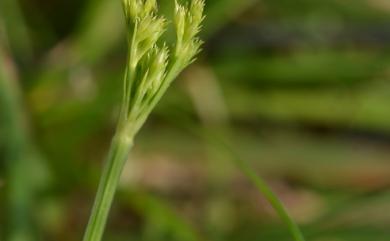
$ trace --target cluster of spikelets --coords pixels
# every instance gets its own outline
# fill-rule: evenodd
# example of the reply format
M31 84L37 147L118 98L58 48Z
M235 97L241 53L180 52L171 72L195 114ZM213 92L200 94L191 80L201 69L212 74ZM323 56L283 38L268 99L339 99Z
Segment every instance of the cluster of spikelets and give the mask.
M199 32L203 17L204 0L192 0L187 4L181 4L175 1L175 8L173 21L176 32L176 41L175 46L169 48L166 43L161 43L160 38L167 28L167 20L163 17L158 15L156 0L123 0L125 14L128 34L128 41L129 47L127 67L125 76L124 93L124 98L122 106L120 122L120 128L125 129L128 136L132 136L136 133L168 87L171 83L184 68L192 62L199 51L202 43L197 36Z

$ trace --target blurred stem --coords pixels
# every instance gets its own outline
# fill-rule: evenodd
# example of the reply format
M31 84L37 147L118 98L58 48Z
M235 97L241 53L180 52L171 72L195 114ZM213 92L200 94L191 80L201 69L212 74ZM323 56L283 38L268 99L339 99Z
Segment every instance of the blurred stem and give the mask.
M31 182L27 163L31 160L30 154L31 146L30 148L26 127L23 122L24 118L16 78L10 73L13 66L11 60L0 46L0 132L0 136L5 138L0 143L4 148L5 166L6 174L7 212L7 240L12 241L28 241L33 239L33 232L31 228L31 213L33 190L33 183Z
M201 132L206 140L224 152L229 154L229 159L231 159L245 176L251 181L258 190L265 198L269 202L283 222L286 224L291 235L295 241L305 241L305 240L298 226L295 222L290 216L287 210L284 205L274 193L264 180L259 176L249 164L249 163L242 159L237 153L234 148L227 144L221 136L221 134L213 130L214 129L205 128L201 130Z
M120 178L124 166L133 143L133 137L130 137L121 135L122 131L118 129L117 133L114 137L111 144L107 162L105 165L98 189L94 204L84 236L83 241L100 241L102 238L108 216L112 203Z
M232 137L232 129L229 124L227 110L218 81L211 70L199 65L198 69L192 68L192 76L187 76L189 94L200 118L203 122L205 127L196 132L203 134L205 139L213 145L221 148L224 152L229 153L229 157L243 173L256 187L264 196L287 226L291 234L295 241L304 241L304 239L299 228L292 218L289 215L283 204L272 191L267 184L254 170L246 161L242 160L233 147L229 146L224 139L230 141L234 140ZM214 103L215 106L206 108L206 103L204 102ZM182 123L191 123L191 121L185 121ZM223 134L225 134L225 138L221 138ZM195 130L189 127L188 130ZM216 114L220 116L212 116Z
M253 169L248 163L243 160L232 151L229 151L234 158L236 164L244 174L248 178L249 178L256 187L264 196L267 200L272 206L282 220L287 226L291 234L295 241L303 241L305 240L299 228L292 218L291 218L282 202L279 199L273 192L266 183ZM226 146L227 151L231 149Z
M23 14L20 7L20 2L17 0L0 0L0 13L1 19L4 23L7 35L8 35L13 55L17 62L25 62L31 58L32 54L32 46L31 41Z
M194 124L192 120L184 116L171 111L168 115L162 114L168 120L175 120L175 125L179 125L186 130L198 136L200 135L214 147L224 152L229 154L229 159L231 159L245 176L249 179L272 206L282 220L286 225L291 235L295 241L305 241L305 240L298 226L288 213L288 212L284 205L274 193L264 180L260 177L248 163L241 158L234 149L229 145L227 143L221 135L220 130L218 130L207 128L202 128Z

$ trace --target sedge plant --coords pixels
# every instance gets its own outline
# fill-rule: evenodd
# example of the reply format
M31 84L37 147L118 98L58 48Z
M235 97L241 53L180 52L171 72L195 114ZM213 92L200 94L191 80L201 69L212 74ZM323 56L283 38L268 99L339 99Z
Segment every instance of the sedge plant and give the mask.
M202 42L198 37L203 19L204 0L192 0L186 4L175 3L173 22L176 32L176 41L173 47L169 48L167 44L161 41L161 37L167 28L167 20L158 14L156 0L123 0L123 6L128 36L128 52L127 63L124 77L123 96L118 124L114 135L95 199L91 214L84 236L84 241L101 241L114 196L122 171L134 142L134 138L151 112L172 82L184 68L194 61L195 57L200 50Z

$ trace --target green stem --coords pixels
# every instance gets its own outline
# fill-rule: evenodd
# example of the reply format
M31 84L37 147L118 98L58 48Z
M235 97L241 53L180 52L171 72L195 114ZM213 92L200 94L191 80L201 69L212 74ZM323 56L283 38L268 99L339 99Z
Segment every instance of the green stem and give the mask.
M286 225L291 235L295 241L305 241L304 237L298 226L290 216L284 205L274 193L264 180L256 173L247 161L243 160L237 152L224 140L220 134L216 133L214 129L203 129L193 124L192 119L184 118L183 115L178 115L173 112L168 113L171 116L166 116L167 120L175 119L175 124L179 124L186 130L196 135L202 134L203 137L211 144L215 147L228 154L229 154L229 157L245 176L253 183L260 193L262 193L268 202L270 203L281 219Z
M277 213L281 219L286 225L291 235L295 241L306 241L298 226L290 216L287 210L284 205L274 193L264 180L256 173L249 163L244 160L234 151L217 135L209 135L205 134L206 138L211 142L219 146L224 149L231 155L232 159L237 166L246 177L253 183L260 193L262 193L266 199L271 205Z
M5 138L0 138L0 145L3 150L0 154L0 158L4 156L4 164L6 171L5 179L7 184L6 189L7 208L4 210L7 214L7 219L6 240L12 241L19 240L28 241L34 239L34 232L31 227L33 217L32 212L34 193L36 187L35 179L29 174L31 163L35 160L32 154L32 148L27 128L24 122L25 118L21 101L21 97L19 91L18 80L13 78L7 67L12 61L4 49L0 45L0 136Z
M284 205L269 187L265 181L255 172L247 162L243 160L227 146L221 142L219 143L224 146L226 150L230 152L233 157L233 159L236 164L246 177L248 177L255 186L264 196L267 200L272 206L282 220L287 226L290 233L295 241L305 241L305 240L298 226L290 216Z
M287 210L284 205L274 193L264 180L257 174L247 161L243 160L218 134L209 134L213 132L212 130L208 130L209 132L203 131L204 135L206 139L215 145L226 151L226 153L229 153L233 162L234 162L243 174L248 178L271 205L281 219L286 225L291 235L295 241L305 241L304 237L298 226L290 216Z
M102 238L108 216L121 174L131 148L133 143L132 139L127 136L120 135L122 129L118 129L117 134L113 139L108 156L99 185L93 208L90 217L84 236L83 241L100 241Z

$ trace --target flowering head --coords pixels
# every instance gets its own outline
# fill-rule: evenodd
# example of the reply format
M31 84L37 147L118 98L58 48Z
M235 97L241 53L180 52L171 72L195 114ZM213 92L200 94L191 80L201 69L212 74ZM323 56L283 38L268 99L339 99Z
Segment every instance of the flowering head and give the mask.
M204 0L193 0L189 3L184 5L175 1L174 18L173 22L176 30L176 41L175 46L169 49L166 43L160 40L167 27L167 22L165 18L158 15L158 12L156 0L123 0L124 11L128 30L129 53L127 69L127 74L125 78L125 84L124 99L122 111L122 122L133 122L139 120L142 122L161 97L175 77L188 65L193 61L201 46L202 42L197 36L200 30L203 17Z

